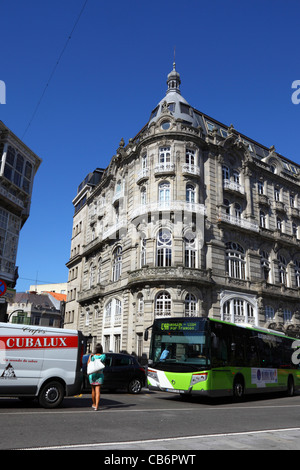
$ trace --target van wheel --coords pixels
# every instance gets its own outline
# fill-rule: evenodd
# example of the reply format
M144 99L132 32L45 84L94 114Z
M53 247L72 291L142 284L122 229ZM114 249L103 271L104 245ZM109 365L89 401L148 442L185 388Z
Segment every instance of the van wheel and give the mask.
M64 388L63 386L60 382L54 381L50 382L49 382L43 386L40 392L39 397L39 403L42 407L47 408L54 408L59 406L63 400L64 396Z
M142 386L142 382L137 378L132 380L131 381L128 386L128 392L133 394L137 394L141 392Z

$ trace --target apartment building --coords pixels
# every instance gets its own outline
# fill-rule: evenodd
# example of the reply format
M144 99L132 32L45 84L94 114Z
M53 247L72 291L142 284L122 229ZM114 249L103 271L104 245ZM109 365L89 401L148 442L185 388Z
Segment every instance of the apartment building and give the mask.
M139 356L148 352L149 342L143 341L143 333L156 317L183 316L210 316L237 323L243 323L276 329L298 337L300 332L299 294L300 290L300 199L299 190L300 166L278 153L274 147L269 148L238 132L233 125L225 125L197 110L184 99L180 90L181 78L174 65L168 77L166 94L153 110L147 123L138 134L125 145L122 139L116 153L105 170L95 170L98 179L93 181L91 176L82 183L73 202L75 209L70 259L67 264L69 271L68 294L66 307L65 326L82 330L92 343L101 342L105 350L133 352Z
M18 277L18 269L15 263L17 254L19 235L21 229L29 216L34 178L37 171L41 163L41 159L30 149L0 120L0 279L5 282L7 289L5 295L1 298L0 311L0 319L5 320L7 306L7 302L13 301L15 284Z

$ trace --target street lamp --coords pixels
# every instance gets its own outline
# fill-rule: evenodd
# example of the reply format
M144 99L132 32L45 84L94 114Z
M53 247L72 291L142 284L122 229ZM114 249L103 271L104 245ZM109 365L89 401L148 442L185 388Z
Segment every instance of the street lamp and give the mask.
M8 318L8 322L10 322L10 319L13 314L17 312L21 313L25 313L24 310L20 309L17 309L13 311L9 314Z

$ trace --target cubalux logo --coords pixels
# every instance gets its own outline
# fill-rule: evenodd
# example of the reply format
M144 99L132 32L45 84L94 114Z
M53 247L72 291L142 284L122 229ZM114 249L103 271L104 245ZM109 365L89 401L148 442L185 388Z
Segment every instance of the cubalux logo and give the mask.
M0 80L0 104L6 104L6 86L4 81Z

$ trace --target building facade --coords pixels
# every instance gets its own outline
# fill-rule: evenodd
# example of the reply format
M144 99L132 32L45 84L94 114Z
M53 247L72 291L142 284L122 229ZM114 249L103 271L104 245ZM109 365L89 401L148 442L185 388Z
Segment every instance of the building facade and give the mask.
M14 289L18 276L16 262L19 234L21 229L29 216L34 178L42 160L31 150L9 129L0 120L0 279L5 282L8 288L6 293L2 300L1 307L6 307L1 310L0 318L4 321L7 301L13 301Z
M73 202L75 209L71 247L65 326L79 329L95 343L100 341L106 350L133 352L139 356L148 352L149 342L144 342L143 333L156 317L183 316L209 316L237 323L243 323L280 330L299 337L300 329L300 198L299 189L300 167L277 153L274 147L268 148L241 134L231 125L227 126L193 108L182 96L180 90L180 74L173 68L167 79L167 93L152 112L149 121L135 138L129 140L127 146L122 140L109 165L95 184L86 180Z
M8 304L7 313L9 322L14 323L18 323L30 325L60 328L63 322L64 305L64 301L59 298L57 298L51 293L44 292L44 293L31 292L21 293L15 293L14 301Z

